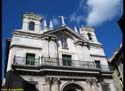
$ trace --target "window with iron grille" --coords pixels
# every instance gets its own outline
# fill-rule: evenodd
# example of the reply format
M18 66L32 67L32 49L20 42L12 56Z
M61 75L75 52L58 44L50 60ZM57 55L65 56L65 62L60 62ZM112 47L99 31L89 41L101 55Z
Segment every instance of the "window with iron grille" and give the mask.
M67 66L71 66L72 65L71 56L72 55L63 55L65 54L62 55L63 65Z
M26 65L35 65L35 54L29 53L27 53L26 56Z

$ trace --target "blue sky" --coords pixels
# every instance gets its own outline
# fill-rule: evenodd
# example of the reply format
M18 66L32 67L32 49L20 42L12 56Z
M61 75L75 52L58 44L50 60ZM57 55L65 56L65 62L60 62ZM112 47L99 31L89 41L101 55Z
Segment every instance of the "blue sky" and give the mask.
M124 1L120 0L2 0L2 80L3 78L4 63L5 45L5 39L7 38L11 38L12 34L12 32L16 29L21 29L22 25L22 15L26 12L33 12L37 14L39 14L47 20L47 24L49 25L49 21L52 20L54 24L55 27L60 26L60 21L57 17L62 15L66 17L65 21L67 25L73 29L74 25L75 26L78 28L83 25L83 26L88 25L86 26L91 26L96 29L95 30L98 40L102 43L103 43L107 59L108 58L112 56L115 49L119 47L122 40L122 34L119 27L117 23L118 19L121 17L123 8L122 3Z

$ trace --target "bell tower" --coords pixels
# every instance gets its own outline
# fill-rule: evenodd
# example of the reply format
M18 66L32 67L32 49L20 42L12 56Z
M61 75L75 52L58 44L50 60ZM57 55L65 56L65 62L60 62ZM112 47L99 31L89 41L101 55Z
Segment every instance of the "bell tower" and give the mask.
M87 39L90 41L88 42L99 43L96 36L93 28L87 26L85 27L82 26L80 30L81 37L82 36L83 36Z
M39 33L41 29L41 25L40 27L41 23L42 17L33 13L26 13L28 14L23 14L23 21L22 30L26 32L32 32Z

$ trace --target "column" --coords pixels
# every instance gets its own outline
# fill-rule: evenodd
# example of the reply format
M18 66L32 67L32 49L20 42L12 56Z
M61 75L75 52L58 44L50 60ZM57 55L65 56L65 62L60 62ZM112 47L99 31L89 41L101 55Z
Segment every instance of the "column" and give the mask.
M90 78L86 80L87 84L87 90L90 91L99 91L99 90L96 83L97 80L92 78Z
M59 90L58 82L58 78L53 78L52 91L59 91L58 88Z
M99 91L99 89L96 82L96 79L94 79L92 87L92 91Z
M87 91L91 91L90 80L88 79L86 79L86 83L87 89L86 87Z
M51 91L51 78L50 77L46 77L45 79L45 83L43 85L43 91Z

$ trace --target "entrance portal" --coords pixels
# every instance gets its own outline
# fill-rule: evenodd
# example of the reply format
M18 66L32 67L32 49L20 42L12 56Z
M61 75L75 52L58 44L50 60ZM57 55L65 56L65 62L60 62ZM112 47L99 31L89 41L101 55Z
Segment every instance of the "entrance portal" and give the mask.
M63 90L64 91L84 91L84 90L80 85L73 83L66 85Z
M73 89L69 89L66 91L78 91L74 89Z

